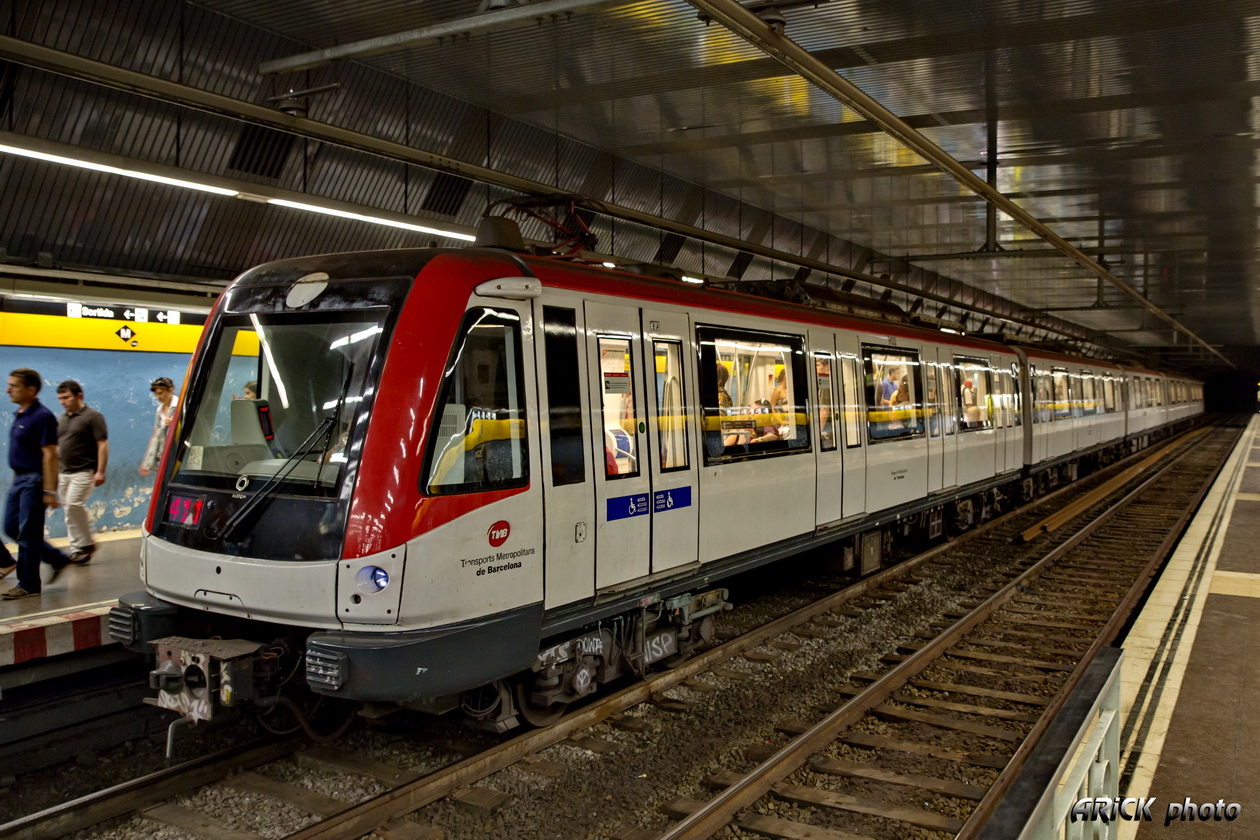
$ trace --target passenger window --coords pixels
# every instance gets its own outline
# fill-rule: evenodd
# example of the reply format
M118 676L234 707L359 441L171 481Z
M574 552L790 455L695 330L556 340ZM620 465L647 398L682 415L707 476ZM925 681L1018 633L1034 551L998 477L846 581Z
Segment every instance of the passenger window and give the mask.
M986 360L973 358L955 357L954 362L960 382L959 394L960 416L960 427L964 432L992 428L991 406L992 404L989 374L989 364Z
M1050 374L1038 371L1034 366L1031 371L1034 391L1034 423L1047 423L1053 421L1053 415L1052 384Z
M955 435L957 428L957 411L954 372L950 364L942 363L940 367L941 382L942 386L941 417L945 436Z
M678 342L655 341L654 348L656 390L659 413L656 419L658 448L662 472L689 468L686 407L684 398L682 345Z
M1052 402L1054 419L1066 419L1072 417L1071 395L1070 391L1069 374L1065 368L1052 368L1051 374L1053 393Z
M834 423L836 412L833 385L833 359L829 353L816 353L814 357L816 385L818 396L818 413L819 445L820 451L830 451L836 449L837 445Z
M846 356L842 361L844 396L844 428L846 449L861 446L861 436L860 432L861 412L859 393L859 384L858 361L856 357Z
M635 408L632 355L633 341L630 337L600 336L598 340L600 371L605 473L609 480L637 476L639 472L637 445L637 416Z
M935 364L929 363L925 365L926 389L924 402L928 420L928 428L931 438L940 437L942 430L940 400L941 392L938 385L939 372Z
M1094 374L1089 371L1082 371L1081 377L1082 393L1082 413L1086 416L1091 416L1097 413L1095 382Z
M990 413L994 428L1003 428L1009 425L1007 414L1007 405L1005 387L1005 381L1000 371L994 371L992 377L993 391L990 399L991 409Z
M1103 402L1104 413L1114 413L1116 409L1115 380L1109 376L1102 380Z
M426 491L430 496L526 486L528 479L525 398L519 317L514 311L478 308L467 313L449 365L444 374L437 404L438 427L429 450Z
M920 367L917 352L891 348L863 346L867 380L867 423L869 439L874 443L920 436L924 433L921 402Z
M583 483L585 478L584 447L585 436L581 403L578 345L576 327L576 313L572 309L544 307L544 339L552 477L554 487Z
M1022 414L1022 400L1023 394L1020 385L1019 370L1018 365L1012 363L1008 379L1009 387L1011 394L1013 416L1014 418L1014 425L1018 427L1022 426L1023 417Z
M706 464L721 463L748 457L806 451L810 446L806 362L803 340L799 337L711 327L699 327L701 392L705 416L704 445Z

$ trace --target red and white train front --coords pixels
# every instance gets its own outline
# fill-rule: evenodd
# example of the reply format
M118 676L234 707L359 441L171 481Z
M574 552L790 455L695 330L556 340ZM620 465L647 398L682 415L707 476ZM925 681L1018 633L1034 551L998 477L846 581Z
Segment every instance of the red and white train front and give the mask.
M321 693L357 700L398 702L446 695L530 668L539 653L543 585L541 495L528 476L528 456L538 433L523 417L536 383L523 373L529 301L539 288L510 253L482 251L393 251L295 260L261 266L243 275L220 299L197 351L157 484L142 549L142 575L147 591L123 598L111 617L111 634L137 650L156 642L159 663L152 680L161 704L194 718L277 689L302 662L308 686Z

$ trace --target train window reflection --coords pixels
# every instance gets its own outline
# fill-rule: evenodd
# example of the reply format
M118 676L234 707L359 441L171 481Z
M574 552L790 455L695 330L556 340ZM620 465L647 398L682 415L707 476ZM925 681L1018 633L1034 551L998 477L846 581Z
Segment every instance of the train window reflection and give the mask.
M383 309L349 313L321 312L316 314L227 316L203 375L184 397L192 412L183 434L181 455L176 468L177 481L196 484L234 486L239 476L266 477L278 475L292 484L284 492L322 494L337 485L347 460L347 444L360 403L372 394L372 363L387 311Z
M432 495L449 494L524 486L528 480L525 398L519 319L515 312L478 308L469 311L444 376L437 404L438 429L432 437L427 470L427 492Z
M926 390L924 404L924 408L927 415L929 433L931 437L940 437L942 429L942 421L940 404L941 392L939 385L939 372L935 364L928 363L925 367Z
M699 326L697 332L701 352L700 373L705 422L704 441L706 463L718 463L750 457L804 451L810 448L808 397L803 341L800 337Z
M838 446L834 429L835 405L833 382L833 359L829 353L816 353L814 362L818 404L819 447L821 451L832 451Z
M917 352L892 348L880 348L863 346L867 380L867 418L868 434L872 443L918 436L924 433L921 405L920 365Z
M1049 373L1038 370L1035 366L1031 366L1031 376L1034 394L1034 424L1053 422L1052 382Z
M544 344L546 356L546 373L550 448L553 486L562 486L583 483L585 476L583 413L581 405L581 383L575 309L544 307Z
M654 352L657 404L659 413L656 419L658 448L662 472L689 468L686 408L684 398L682 346L680 342L668 341L654 341Z
M1066 369L1056 367L1051 370L1052 388L1052 403L1053 415L1056 420L1071 418L1072 412L1071 393L1069 375Z
M1082 395L1081 404L1082 414L1085 416L1092 416L1097 414L1098 410L1096 390L1096 379L1094 374L1090 371L1082 371L1081 379Z
M637 425L632 356L632 339L628 337L600 336L598 340L600 367L600 388L605 454L605 474L611 480L639 475Z
M842 359L844 394L844 419L845 441L846 448L857 447L861 445L861 410L859 390L859 374L858 361L856 357L847 356Z
M964 432L992 428L992 390L990 382L990 366L987 360L974 358L955 357L954 362L959 382L960 427Z

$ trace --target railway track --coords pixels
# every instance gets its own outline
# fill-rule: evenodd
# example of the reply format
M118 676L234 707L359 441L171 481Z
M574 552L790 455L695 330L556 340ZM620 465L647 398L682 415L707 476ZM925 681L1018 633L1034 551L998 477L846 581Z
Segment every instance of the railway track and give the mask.
M1211 482L1202 480L1203 469L1222 462L1235 436L1219 433L1219 439L1194 440L1150 477L1088 517L1089 521L971 610L950 615L955 621L929 640L907 644L887 661L895 666L884 672L858 672L836 692L850 698L816 721L782 721L776 728L793 739L777 749L765 745L748 752L757 765L744 773L724 771L708 776L707 785L722 791L707 802L683 797L671 806L683 820L658 836L662 840L711 837L728 823L767 836L847 840L906 836L907 825L957 838L975 837L1060 705L1099 650L1114 641ZM763 804L768 797L791 804L795 818ZM1050 528L1041 523L1022 533L1027 540Z
M54 837L122 814L140 812L133 827L173 826L185 836L243 839L283 835L255 820L227 819L197 809L196 786L228 787L238 798L231 811L278 809L293 838L339 837L436 838L445 830L456 836L512 810L492 774L515 775L515 800L537 795L533 813L574 807L573 796L555 793L576 763L596 765L638 749L635 742L658 715L685 721L731 684L747 687L776 662L863 632L889 613L921 610L927 623L827 688L835 707L813 722L791 715L736 751L752 769L718 768L703 774L705 784L724 791L704 804L696 794L678 799L679 788L638 795L649 805L614 831L606 817L600 827L534 834L519 824L516 836L704 837L729 824L754 832L803 829L806 813L827 815L809 829L850 836L904 837L907 824L929 836L953 836L986 813L1011 770L1074 680L1075 669L1122 624L1117 607L1131 606L1137 595L1101 569L1138 578L1150 575L1152 562L1137 562L1135 540L1164 529L1163 543L1176 539L1171 523L1192 507L1188 501L1152 501L1148 493L1103 486L1101 495L1132 495L1120 510L1145 510L1150 523L1130 522L1114 512L1090 533L1041 525L1046 516L1018 510L969 535L822 598L714 648L675 669L636 683L566 716L555 725L488 746L467 743L442 751L403 746L395 762L364 756L346 745L324 748L301 741L276 742L172 771L1 826L0 837ZM331 795L285 779L284 763L361 781L355 796ZM1032 530L1023 552L1050 556L1007 561L1012 579L994 584L990 571L966 558L1010 551L1018 536ZM1211 461L1227 444L1201 437L1189 447ZM1065 507L1087 488L1075 485L1040 505ZM681 822L671 828L657 803L667 796ZM926 583L954 588L925 595ZM1153 458L1171 462L1175 453L1163 451ZM837 779L859 792L835 790ZM556 794L564 804L541 804ZM1094 509L1077 519L1098 518ZM1132 473L1123 482L1144 481Z

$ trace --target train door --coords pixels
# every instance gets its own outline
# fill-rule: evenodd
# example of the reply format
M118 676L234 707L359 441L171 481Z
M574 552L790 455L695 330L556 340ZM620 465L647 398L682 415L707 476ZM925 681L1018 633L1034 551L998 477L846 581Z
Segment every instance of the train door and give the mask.
M994 470L995 474L1001 474L1007 470L1007 441L1009 433L1010 418L1007 409L1008 392L1005 377L999 361L991 372L991 393L989 397L989 413L995 434Z
M1008 424L1006 447L1005 470L1012 471L1020 469L1023 464L1023 423L1026 422L1020 385L1018 366L1010 358L1000 360L1003 367L1003 379L1005 383Z
M809 337L813 368L814 386L812 390L815 408L811 420L818 430L818 444L816 452L816 505L815 524L823 525L839 520L843 515L843 448L841 444L840 421L837 404L841 389L839 381L841 377L835 353L835 339L833 333L810 330Z
M847 519L864 513L866 509L865 483L866 461L865 437L863 430L866 415L863 403L863 382L858 353L857 336L841 334L837 342L839 379L841 387L838 397L842 428L842 516Z
M650 467L647 461L647 428L642 343L638 308L587 302L585 307L589 371L587 381L591 396L592 448L597 463L595 487L596 511L595 586L598 590L646 575L650 572L651 527Z
M951 353L950 349L940 349L939 354L939 366L941 393L941 421L943 441L942 468L942 489L956 486L958 482L958 412L958 392L953 368L950 361Z
M651 573L698 562L698 426L692 394L696 393L695 353L690 351L690 318L685 314L643 310L644 350L646 354L647 399L649 436L648 447L650 467L647 471L651 485Z
M989 479L995 474L997 446L993 420L991 361L988 357L954 355L953 362L959 408L958 421L958 450L957 483L963 485Z
M595 503L593 485L595 469L603 469L602 451L590 449L589 417L584 405L582 383L587 381L587 359L584 350L585 321L580 302L569 305L545 305L535 300L534 323L541 326L536 335L540 416L547 421L542 426L540 459L545 512L544 523L544 604L549 608L594 595L595 532Z
M923 410L927 435L928 459L927 492L932 493L939 491L942 487L943 475L943 428L941 410L942 390L940 386L940 371L937 361L938 352L936 348L925 348L922 363L924 382Z

